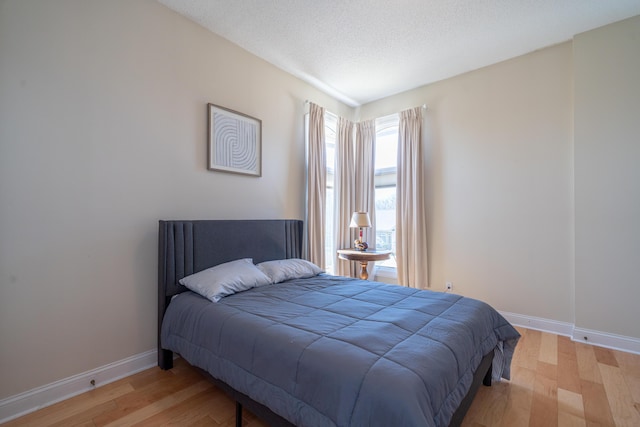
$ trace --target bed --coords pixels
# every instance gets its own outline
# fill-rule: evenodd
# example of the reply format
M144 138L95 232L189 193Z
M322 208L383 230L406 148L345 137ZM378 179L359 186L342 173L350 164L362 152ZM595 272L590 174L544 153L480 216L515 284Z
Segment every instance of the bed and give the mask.
M270 425L329 426L437 426L460 425L480 384L490 385L492 379L509 378L509 366L519 334L502 316L483 302L455 295L322 274L293 278L278 283L259 286L227 296L214 303L180 284L180 280L213 267L245 259L261 266L275 260L296 260L301 257L303 223L297 220L205 220L201 221L159 221L158 359L161 369L171 369L175 352L201 370L237 402L236 424L240 426L243 405Z

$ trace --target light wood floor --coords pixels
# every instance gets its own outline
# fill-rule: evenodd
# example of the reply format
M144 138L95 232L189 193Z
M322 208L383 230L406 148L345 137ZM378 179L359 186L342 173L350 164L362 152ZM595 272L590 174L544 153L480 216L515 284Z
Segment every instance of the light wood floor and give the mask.
M522 335L512 365L512 380L499 382L491 387L481 387L464 421L464 426L640 426L640 356L572 342L569 338L527 329L518 328ZM2 426L154 426L165 425L188 426L234 426L235 404L179 358L173 370L167 372L153 368L9 422ZM263 423L245 411L244 427L264 427Z

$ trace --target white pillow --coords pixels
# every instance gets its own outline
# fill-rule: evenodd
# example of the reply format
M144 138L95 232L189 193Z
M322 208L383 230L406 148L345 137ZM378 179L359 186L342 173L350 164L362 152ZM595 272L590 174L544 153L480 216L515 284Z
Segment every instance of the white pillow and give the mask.
M261 271L271 279L272 283L278 283L283 281L292 279L313 277L323 272L321 268L314 264L306 260L295 258L290 259L268 261L260 263L257 266Z
M251 258L246 258L221 264L183 278L178 282L191 290L214 302L218 302L222 297L226 296L255 287L270 284L272 283L269 277L264 274L255 266Z

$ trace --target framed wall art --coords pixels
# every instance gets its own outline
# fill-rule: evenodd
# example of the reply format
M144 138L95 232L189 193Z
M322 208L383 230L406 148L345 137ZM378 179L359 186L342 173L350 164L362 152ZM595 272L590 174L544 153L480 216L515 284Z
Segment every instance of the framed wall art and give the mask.
M208 170L221 171L261 177L261 157L262 143L261 138L262 124L260 120L232 110L208 103Z

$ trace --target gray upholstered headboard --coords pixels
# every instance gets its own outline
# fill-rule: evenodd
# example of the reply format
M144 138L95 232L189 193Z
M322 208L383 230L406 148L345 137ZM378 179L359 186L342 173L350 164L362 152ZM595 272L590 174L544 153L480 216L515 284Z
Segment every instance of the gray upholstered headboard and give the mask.
M184 277L213 266L226 262L243 258L253 258L254 263L271 260L302 257L302 242L303 222L299 220L197 220L193 221L159 221L158 301L158 336L159 364L163 358L160 346L160 330L165 311L172 296L187 290L177 282Z
M270 260L301 257L302 243L302 221L296 220L203 220L199 221L160 221L159 238L159 287L165 289L165 296L171 296L186 290L178 281L184 277L213 266L226 262L242 258L253 258L254 263Z

